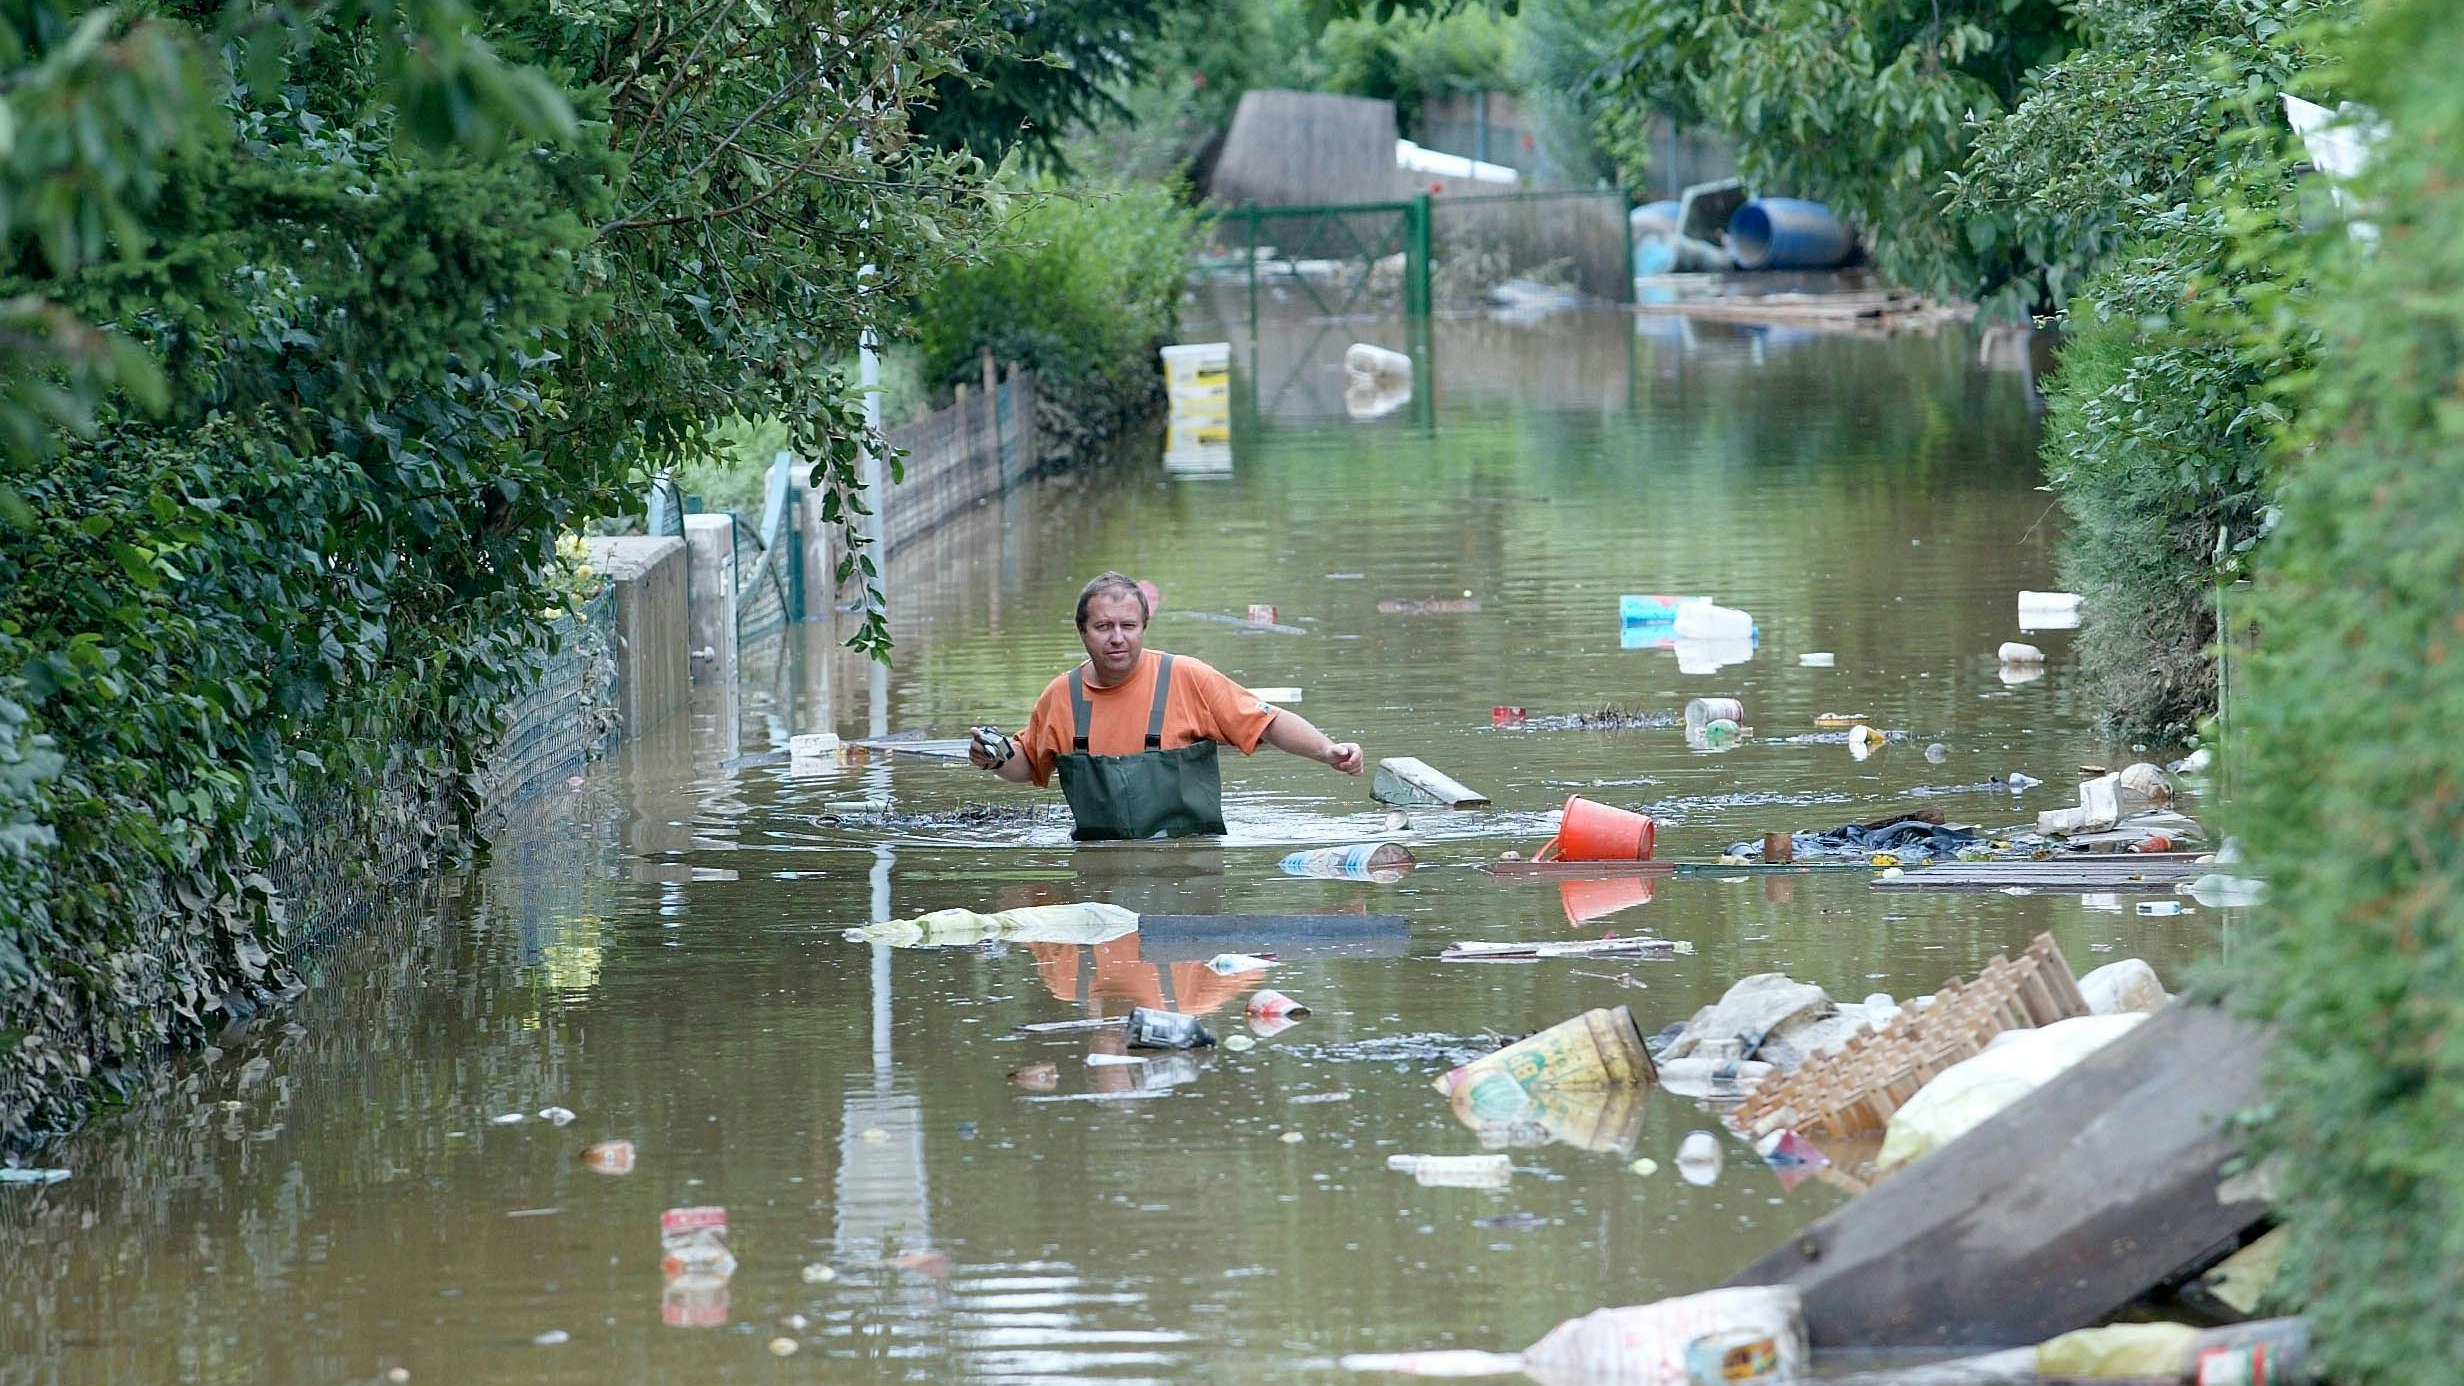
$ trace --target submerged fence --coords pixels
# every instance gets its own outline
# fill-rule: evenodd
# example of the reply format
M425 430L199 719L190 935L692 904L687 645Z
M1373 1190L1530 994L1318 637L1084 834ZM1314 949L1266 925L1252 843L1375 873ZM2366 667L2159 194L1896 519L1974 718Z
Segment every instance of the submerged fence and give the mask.
M1420 196L1406 201L1275 207L1247 205L1220 210L1209 218L1201 248L1200 270L1239 282L1246 296L1246 317L1254 329L1264 296L1303 304L1325 318L1423 314L1439 309L1469 306L1509 279L1531 279L1615 303L1632 300L1632 259L1625 198L1614 190L1561 190L1480 195Z
M779 631L791 622L828 617L841 595L835 572L845 550L836 525L825 521L808 481L808 464L782 451L771 464L759 521L732 514L687 518L685 499L666 475L654 480L646 505L646 534L684 538L687 546L686 602L698 643L732 630L738 648ZM871 499L879 515L879 561L1035 475L1045 460L1036 421L1037 389L1033 372L1013 366L1004 377L987 360L984 389L959 388L954 404L884 434L902 457L902 480ZM732 667L732 658L713 653L719 671Z
M988 363L985 388L972 392L962 385L954 405L887 433L890 443L904 454L904 479L887 494L883 531L885 552L893 552L982 500L1000 495L1035 474L1043 462L1036 425L1037 389L1033 373L1013 367L1004 379L996 379Z

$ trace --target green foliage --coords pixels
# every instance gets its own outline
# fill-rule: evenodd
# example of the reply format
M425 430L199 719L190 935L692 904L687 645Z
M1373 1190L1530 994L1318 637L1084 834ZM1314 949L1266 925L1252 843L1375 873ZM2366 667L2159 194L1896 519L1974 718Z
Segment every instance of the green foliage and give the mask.
M1610 98L1618 68L1618 43L1611 20L1616 0L1529 0L1519 11L1518 35L1509 66L1509 82L1534 117L1544 168L1565 184L1587 184L1617 171L1617 160L1607 147L1603 125L1615 103Z
M2078 280L2133 236L2148 234L2154 222L2204 198L2202 184L2231 178L2250 161L2273 151L2237 135L2276 115L2264 110L2307 64L2303 50L2291 40L2301 17L2327 7L2319 0L2083 0L2073 8L2081 46L2029 77L2022 101L1979 133L1962 169L1950 172L1947 210L1971 241L1988 237L2008 258L1990 270L1989 289L2010 301L2046 312L2061 307Z
M1062 190L1049 185L1017 199L1000 248L986 262L947 273L920 296L914 316L926 381L943 387L979 379L981 351L1037 372L1040 429L1063 451L1110 437L1151 411L1162 390L1156 350L1171 341L1185 268L1195 245L1194 217L1171 191L1154 185Z
M1223 4L1181 7L1169 12L1145 69L1115 94L1116 109L1072 130L1063 156L1070 167L1103 171L1103 176L1121 182L1183 182L1206 145L1226 130L1242 93L1252 88L1307 88L1315 83L1317 69L1301 0L1232 0Z
M1152 58L1177 11L1158 0L1046 0L1040 3L1006 3L991 7L991 17L1006 41L967 70L947 72L935 80L932 102L919 114L919 134L950 152L999 157L1014 148L1035 163L1062 173L1069 168L1065 139L1077 128L1126 113L1119 96Z
M2442 0L2390 0L2367 7L2322 95L2366 103L2387 126L2359 192L2376 236L2347 236L2342 216L2321 216L2321 234L2272 247L2291 272L2317 275L2308 314L2322 332L2312 367L2289 383L2302 423L2283 464L2282 523L2264 553L2254 653L2227 736L2245 786L2232 823L2274 892L2230 962L2246 1005L2277 1028L2257 1148L2282 1160L2279 1206L2294 1234L2285 1272L2315 1326L2318 1363L2328 1378L2358 1386L2417 1382L2441 1375L2464 1331L2464 1305L2451 1290L2464 1270L2464 1155L2456 1142L2458 1095L2464 1093L2464 798L2454 746L2464 689L2447 662L2464 654L2456 591L2464 565L2464 257L2464 185L2456 180L2455 150L2464 145L2464 12Z
M1511 19L1489 6L1468 0L1462 3L1396 13L1384 18L1344 17L1327 24L1317 41L1327 68L1324 85L1327 90L1394 101L1400 127L1412 129L1423 103L1449 93L1510 88L1516 29Z
M2275 365L2244 352L2223 321L2232 311L2221 215L2184 212L2156 218L2085 285L2069 317L2070 331L2051 390L2044 453L2047 471L2071 522L2063 557L2063 584L2081 594L2089 614L2078 643L2085 683L2107 729L2120 737L2178 743L2188 739L2214 704L2216 615L2208 596L2260 539L2267 512L2268 458L2277 416L2257 398ZM2184 313L2184 300L2204 292L2212 296L2206 313Z
M851 522L862 409L833 370L864 330L887 330L913 284L975 254L988 204L979 164L914 139L908 116L930 82L961 67L981 36L971 14L801 0L687 16L611 0L517 9L484 36L456 0L219 7L129 23L104 10L38 0L0 16L0 346L9 383L0 421L0 975L0 1140L66 1122L152 1054L283 987L295 931L277 887L281 864L322 843L374 839L378 813L408 813L441 851L468 838L483 757L581 590L553 540L629 502L645 465L712 451L710 418L765 417L815 466L826 514ZM886 644L875 589L865 647Z
M1736 140L1741 176L1758 190L1822 200L1865 229L1879 266L1898 283L1976 297L2007 279L2018 256L2010 234L1990 220L1944 218L1939 205L1947 176L1962 167L1980 122L1989 122L2016 104L2028 72L2059 56L2072 40L2066 7L2051 0L1770 0L1708 6L1693 0L1635 0L1622 15L1625 67L1619 88L1625 104L1659 110L1721 130Z
M2118 5L2099 1L2079 11L2090 42L2036 77L2026 102L1982 137L1948 207L1953 218L1990 218L2025 249L2027 296L2060 300L2074 291L2059 368L2048 388L2047 472L2071 520L2064 543L2064 582L2086 598L2080 665L2106 730L2126 740L2185 741L2216 702L2214 591L2237 576L2268 523L2269 453L2285 413L2270 384L2302 363L2308 337L2297 330L2260 335L2263 322L2303 288L2246 248L2278 232L2290 207L2277 94L2315 61L2293 18L2335 10L2312 0L2198 0Z

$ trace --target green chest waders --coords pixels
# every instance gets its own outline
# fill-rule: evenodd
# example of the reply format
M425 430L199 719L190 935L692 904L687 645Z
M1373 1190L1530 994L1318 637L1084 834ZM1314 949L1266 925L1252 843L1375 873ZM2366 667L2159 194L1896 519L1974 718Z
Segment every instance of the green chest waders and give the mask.
M1161 655L1144 752L1132 755L1094 755L1087 753L1093 712L1084 688L1082 668L1069 674L1069 686L1074 722L1073 751L1056 759L1060 782L1077 823L1073 835L1076 840L1123 840L1224 833L1216 744L1204 739L1167 751L1161 747L1174 655Z

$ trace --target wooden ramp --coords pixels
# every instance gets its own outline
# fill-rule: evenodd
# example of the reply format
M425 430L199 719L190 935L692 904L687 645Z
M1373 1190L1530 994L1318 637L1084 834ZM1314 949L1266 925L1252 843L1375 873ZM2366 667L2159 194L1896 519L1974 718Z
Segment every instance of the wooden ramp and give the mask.
M1730 1284L1792 1284L1802 1290L1812 1346L2011 1346L2034 1343L2099 1321L2159 1282L2202 1264L2265 1218L2267 1210L2248 1190L2225 1184L2224 1169L2236 1153L2222 1123L2257 1100L2267 1035L2213 1007L2177 1002L1983 1125L1917 1161L1740 1272Z

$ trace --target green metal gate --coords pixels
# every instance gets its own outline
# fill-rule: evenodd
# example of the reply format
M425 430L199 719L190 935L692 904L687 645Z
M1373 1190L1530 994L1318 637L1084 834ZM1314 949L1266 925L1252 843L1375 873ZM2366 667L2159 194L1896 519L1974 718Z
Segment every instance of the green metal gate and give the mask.
M1405 201L1282 207L1243 206L1218 212L1212 219L1209 248L1217 260L1237 254L1246 266L1248 321L1253 332L1258 320L1259 286L1262 278L1291 283L1326 317L1343 317L1380 309L1379 265L1400 256L1401 311L1408 317L1425 317L1431 310L1431 199L1425 194Z

